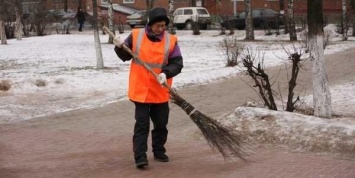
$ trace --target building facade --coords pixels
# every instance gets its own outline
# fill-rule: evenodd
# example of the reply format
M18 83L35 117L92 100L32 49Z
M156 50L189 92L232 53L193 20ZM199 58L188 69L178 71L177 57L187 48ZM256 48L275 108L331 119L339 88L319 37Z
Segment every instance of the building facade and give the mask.
M197 6L202 6L207 8L211 14L218 15L234 15L234 9L239 13L244 11L244 0L195 0ZM65 5L66 1L68 9L76 10L78 6L82 6L85 11L92 12L92 0L23 0L23 4L27 4L35 2L40 2L45 3L48 9L64 9ZM280 0L252 0L252 8L270 8L277 11L280 11ZM146 0L112 0L114 4L118 4L130 8L138 10L146 9ZM323 0L324 12L327 13L340 13L342 5L342 0ZM307 9L307 0L294 0L294 11L296 14L301 13L306 13ZM192 6L192 0L174 0L174 6L175 8ZM168 8L168 0L154 0L154 6L164 7ZM108 0L97 0L99 5L104 4L108 2ZM288 0L284 0L284 9L287 10Z
M207 8L211 15L232 16L235 12L238 14L244 10L244 0L196 0L196 6L202 6ZM47 9L64 9L67 1L67 8L76 11L80 5L84 10L90 14L92 14L92 0L23 0L23 4L29 4L35 2L40 2L46 4ZM146 9L146 0L112 0L116 5L114 9L116 22L114 23L118 23L118 18L121 22L125 21L127 16L132 14L134 11ZM342 4L342 0L323 0L324 14L341 14ZM280 0L252 0L252 8L269 8L278 11L282 12L280 5ZM306 14L307 10L307 0L294 0L294 12L296 15L301 14ZM107 6L108 0L97 0L99 6L98 11L100 17L107 16L107 8L104 7ZM192 0L174 0L174 8L185 7L192 6ZM164 7L168 8L168 4L169 0L154 0L154 6ZM284 8L286 12L287 8L288 0L283 0Z

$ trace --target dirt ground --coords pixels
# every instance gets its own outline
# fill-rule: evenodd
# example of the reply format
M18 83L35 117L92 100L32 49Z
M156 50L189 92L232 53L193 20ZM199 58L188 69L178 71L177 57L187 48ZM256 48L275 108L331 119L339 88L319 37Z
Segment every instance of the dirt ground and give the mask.
M122 101L98 108L77 110L13 124L6 124L0 125L0 177L13 178L21 177L25 178L88 177L110 178L115 177L350 177L355 177L355 160L345 159L329 154L318 154L307 152L293 152L287 149L277 146L253 144L251 150L253 154L246 158L250 161L245 163L241 160L224 160L220 154L212 150L201 136L198 129L185 113L177 106L170 104L171 108L169 126L169 136L166 148L171 161L167 163L157 162L153 160L150 146L148 152L149 167L143 171L135 168L132 151L133 117L133 104L128 101ZM179 90L179 94L202 112L212 117L216 117L229 112L248 101L258 101L256 93L244 82L250 80L243 75L205 85L191 87ZM327 56L327 68L328 78L331 85L338 84L355 79L355 48L343 52ZM311 68L307 62L298 79L298 87L305 87L307 92L311 92ZM277 75L280 84L286 86L286 75L284 70L278 75L280 67L276 67L269 70L270 74Z

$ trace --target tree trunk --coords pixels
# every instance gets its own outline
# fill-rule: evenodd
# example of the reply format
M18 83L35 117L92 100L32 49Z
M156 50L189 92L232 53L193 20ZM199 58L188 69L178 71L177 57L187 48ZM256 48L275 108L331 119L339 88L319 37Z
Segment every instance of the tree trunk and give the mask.
M5 30L5 21L4 23L5 15L4 16L5 11L4 0L0 0L0 35L1 43L2 45L7 44L7 40Z
M286 16L285 9L284 0L279 0L280 15L281 14L285 15L284 16L284 25L285 23L284 28L285 31L284 32L285 34L289 33L288 18L288 16Z
M1 17L0 18L0 33L1 43L2 45L7 44L7 40L5 32L5 24Z
M169 0L169 3L168 14L170 22L168 26L169 26L168 29L170 34L176 34L175 28L174 28L173 24L173 20L174 16L173 18L174 6L174 0Z
M110 31L114 33L115 34L114 18L114 13L113 9L112 0L109 0L108 3L109 3L108 8L108 23ZM109 36L108 44L109 42L109 44L113 44L113 37Z
M342 30L343 36L342 40L344 41L347 41L347 0L342 0Z
M22 7L17 5L19 5L19 3L16 3L15 9L16 17L15 31L15 35L17 40L22 40L22 31L23 27L22 25L21 18L22 14L20 8Z
M93 22L94 32L95 46L97 62L97 69L102 69L104 68L102 52L101 47L99 35L98 20L97 3L97 1L96 0L92 0L93 6Z
M288 15L289 29L290 41L297 41L297 37L295 25L293 9L293 4L294 0L289 0L288 7Z
M244 3L245 1L245 6L246 18L245 22L246 28L245 26L246 30L246 36L245 40L254 40L255 37L254 36L253 20L252 15L252 10L251 1L253 0L245 0Z
M146 0L147 12L150 12L148 11L154 7L154 0Z
M82 0L78 0L78 7L82 7L83 11L84 9L82 6Z
M64 0L64 11L67 12L68 10L68 0Z
M4 16L5 11L4 0L0 0L0 34L1 44L4 45L2 44L7 44L7 40L5 30L5 21L4 23L5 14Z
M310 47L310 58L312 62L313 87L313 94L314 116L320 117L331 118L332 113L331 108L331 96L328 84L326 73L324 57L323 38L324 34L323 27L324 22L323 19L323 5L322 0L307 0L307 9L308 31L308 36Z
M196 7L196 0L191 0L191 5L189 6L193 7Z

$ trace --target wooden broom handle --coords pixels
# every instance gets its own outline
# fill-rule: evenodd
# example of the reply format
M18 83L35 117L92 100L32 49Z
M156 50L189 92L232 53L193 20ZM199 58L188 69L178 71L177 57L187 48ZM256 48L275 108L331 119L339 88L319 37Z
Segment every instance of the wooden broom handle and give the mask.
M122 44L122 49L123 47L125 51L126 51L133 56L133 58L139 61L155 78L158 78L158 74L154 72L152 68L149 66L134 53L133 52L133 51L124 44ZM162 84L167 88L168 88L169 92L176 94L176 91L171 88L172 87L168 85L166 81ZM104 25L103 30L107 33L113 38L115 38L115 34L114 34L105 26Z

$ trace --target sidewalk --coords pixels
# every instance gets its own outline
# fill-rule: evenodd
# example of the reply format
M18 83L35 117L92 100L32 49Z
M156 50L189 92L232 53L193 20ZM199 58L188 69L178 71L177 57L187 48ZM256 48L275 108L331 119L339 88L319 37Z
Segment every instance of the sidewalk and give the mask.
M52 178L61 177L91 177L95 178L138 177L212 177L252 177L269 178L282 177L310 177L336 177L355 178L355 160L339 158L335 155L304 152L293 152L277 146L255 144L252 150L254 154L247 158L250 162L246 163L240 160L227 161L217 152L213 152L201 135L198 129L185 113L178 106L171 104L169 127L169 136L167 144L167 152L171 159L168 163L157 162L153 160L150 145L148 152L149 168L142 171L135 168L132 151L132 139L134 119L133 104L128 101L122 101L99 108L78 110L67 112L10 125L0 125L0 177L13 178L21 177L25 178L38 177ZM210 84L187 88L178 91L180 95L202 112L212 117L216 117L232 111L238 106L248 101L258 100L256 93L243 82L249 80L244 76L239 76ZM355 78L355 59L355 49L328 56L327 67L328 77L331 84L337 84ZM301 73L298 80L299 86L311 86L310 70ZM278 81L284 81L286 76L281 73ZM278 73L280 68L274 68L270 73Z

